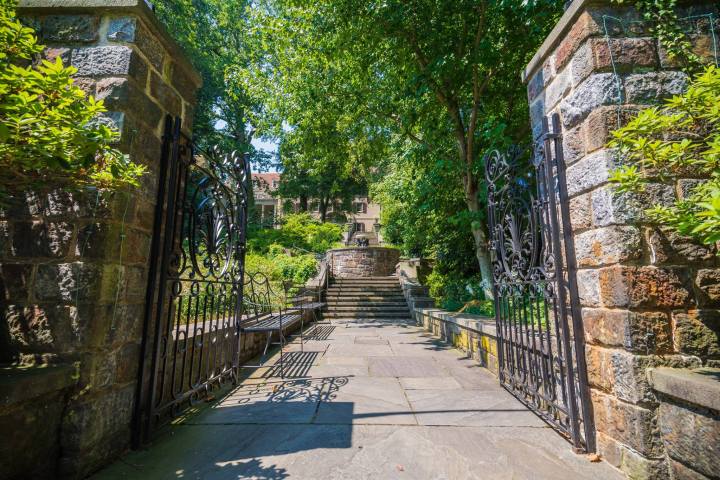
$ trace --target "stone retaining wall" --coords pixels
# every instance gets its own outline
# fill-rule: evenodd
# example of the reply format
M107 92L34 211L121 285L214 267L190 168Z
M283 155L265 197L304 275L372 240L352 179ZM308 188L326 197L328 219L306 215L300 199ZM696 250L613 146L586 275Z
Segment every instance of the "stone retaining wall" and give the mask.
M35 191L16 196L0 214L0 276L3 286L4 333L0 331L0 362L20 364L24 367L2 371L10 378L20 379L28 369L37 369L37 383L50 371L44 365L69 365L77 373L71 376L71 384L44 394L47 402L57 402L58 409L47 403L43 415L34 416L24 409L34 405L30 398L15 398L12 405L0 405L0 423L5 433L0 441L1 458L14 460L2 463L1 478L24 478L40 464L67 478L83 478L129 448L143 324L143 314L160 158L162 125L166 114L182 116L185 132L190 130L199 77L172 39L167 35L143 0L116 2L21 0L19 18L37 30L41 42L46 45L45 58L59 57L79 70L75 81L87 92L104 101L109 110L104 119L122 132L119 147L136 161L149 167L140 189L111 193L88 190L73 193L50 186L44 191ZM54 448L24 448L32 438L39 442L56 442Z
M394 274L400 255L397 249L378 247L359 247L357 248L350 248L336 249L329 251L329 255L333 276L338 278L355 277L388 276Z
M446 342L466 353L468 357L478 360L479 364L498 376L498 368L496 326L495 319L478 315L449 312L435 307L435 302L429 295L428 287L418 280L418 276L422 278L430 271L429 261L424 259L402 259L397 266L397 272L403 293L412 316L416 323Z
M465 353L470 358L477 360L481 366L498 376L497 339L495 319L478 315L465 314L445 311L440 309L430 308L415 308L413 313L417 323L431 333Z
M557 111L561 118L574 241L579 269L577 274L587 347L586 352L600 455L633 478L669 479L671 473L668 452L657 425L669 409L662 406L647 377L649 367L666 366L685 368L720 365L720 266L716 248L702 246L648 222L642 211L653 204L672 202L688 184L701 180L689 178L674 184L652 183L642 195L619 193L608 183L609 172L622 161L606 146L611 131L621 125L633 112L673 94L681 93L689 80L672 61L633 8L612 6L609 1L575 0L526 69L532 128L535 139L542 133L542 119ZM712 450L702 441L693 456L674 457L672 470L679 479L676 460L684 461L688 473L684 478L704 478L700 466L711 460ZM711 61L713 52L709 17L693 23L692 38L696 53ZM679 13L681 17L712 13L716 35L720 28L717 3L696 2ZM678 423L696 421L690 413Z

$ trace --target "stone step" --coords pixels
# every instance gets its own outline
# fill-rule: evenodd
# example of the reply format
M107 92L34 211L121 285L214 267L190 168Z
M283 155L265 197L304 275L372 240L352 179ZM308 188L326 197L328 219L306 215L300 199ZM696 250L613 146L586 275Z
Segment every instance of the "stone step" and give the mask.
M389 323L395 324L410 323L414 323L412 319L408 316L404 317L371 317L373 318L365 317L360 317L346 316L346 317L327 319L332 321L332 324L340 325L347 323L363 323L367 325Z
M354 279L345 279L341 281L331 280L329 284L332 285L348 285L352 284L373 285L377 284L386 285L401 285L398 281L387 280L375 281L362 280Z
M346 277L336 277L331 279L331 281L339 282L352 281L358 280L359 281L393 281L397 282L400 279L396 276L355 276L353 277L350 276Z
M399 301L404 300L405 297L396 292L349 292L345 293L333 292L329 292L322 298L333 299L361 299L365 301L371 298L376 299L381 299L381 301Z
M343 303L354 302L366 304L371 303L399 303L406 304L405 298L391 295L380 296L354 296L336 295L338 296L323 297L323 301L328 302L338 302Z
M400 288L386 287L388 288L376 287L346 287L340 288L334 287L330 287L326 292L334 294L347 293L365 293L363 292L373 293L377 292L382 293L392 293L396 295L402 295L402 291Z
M361 302L365 303L370 302L405 302L405 298L400 295L335 295L331 296L327 295L323 296L323 300L327 302L339 301L344 302Z
M345 293L335 292L329 292L323 297L330 299L345 299L354 297L361 298L365 300L369 298L380 298L384 301L388 298L392 298L395 302L405 298L402 295L396 292L349 292Z
M373 281L361 280L352 279L354 280L336 281L331 281L330 285L392 285L399 286L399 282L396 280L393 281L391 280Z
M407 303L404 301L396 301L392 302L384 301L374 301L370 302L356 301L331 300L326 302L328 309L331 309L337 307L362 306L377 307L403 307L407 308Z
M380 311L391 312L402 311L409 312L407 305L385 306L376 306L372 304L365 304L367 305L355 306L341 306L327 307L326 311L330 312L353 311L361 311L376 312Z
M326 311L322 312L323 318L327 319L336 318L350 318L348 317L357 318L406 318L410 316L407 309L404 311L365 311L361 310L353 311Z
M350 289L373 290L390 290L403 291L398 285L353 285L347 284L349 285L341 285L343 286L333 285L329 286L328 289L346 290Z
M392 288L400 288L400 286L397 282L393 283L363 283L353 282L351 283L344 283L340 284L336 283L332 283L328 286L333 287L343 288L354 287L379 288L389 287Z

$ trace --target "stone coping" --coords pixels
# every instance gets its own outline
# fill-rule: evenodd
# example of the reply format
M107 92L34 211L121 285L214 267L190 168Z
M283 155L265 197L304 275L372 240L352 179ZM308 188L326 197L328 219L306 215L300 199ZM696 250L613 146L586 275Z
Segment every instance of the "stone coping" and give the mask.
M720 368L701 368L692 370L663 367L648 369L647 377L654 390L696 405L720 411Z
M594 0L573 0L558 22L532 58L521 74L522 82L526 83L542 65L547 56L551 54L566 35L568 30L573 26L577 18L588 5L592 4L609 5L610 1Z
M65 365L45 366L9 367L0 367L0 406L7 406L32 399L70 387L76 380L76 367L72 365Z
M554 52L555 49L566 36L568 32L573 26L577 19L588 6L605 6L617 8L626 7L631 4L614 4L609 0L572 0L569 6L525 68L521 73L521 79L523 83L527 83L540 68L547 57ZM681 0L677 3L680 6L693 4L690 0Z
M360 251L377 250L394 251L398 251L398 249L390 247L369 246L367 247L347 247L332 249L328 250L328 254L329 253L348 251Z
M478 315L453 312L449 312L441 309L433 308L414 308L415 314L424 315L438 319L445 322L454 324L460 327L477 332L481 334L495 337L497 336L495 319L489 317Z
M96 14L101 13L129 13L137 15L142 21L146 23L157 36L165 48L171 55L174 61L182 67L199 88L202 84L202 78L190 61L188 56L158 19L152 9L145 0L20 0L18 7L19 14L55 14L53 15L76 13Z

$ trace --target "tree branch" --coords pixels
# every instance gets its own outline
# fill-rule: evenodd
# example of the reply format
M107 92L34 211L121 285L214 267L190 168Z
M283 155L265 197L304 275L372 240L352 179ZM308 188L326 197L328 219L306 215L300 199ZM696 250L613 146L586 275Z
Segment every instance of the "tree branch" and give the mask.
M471 109L471 114L466 141L467 162L472 163L474 156L474 141L481 95L489 83L493 73L491 68L486 75L482 85L479 84L479 76L477 64L473 64L472 70L473 92L473 103ZM474 58L479 46L485 26L486 16L486 4L482 3L478 8L478 25L475 34L473 45L472 58Z
M400 129L402 134L431 151L435 150L435 147L426 141L418 137L413 133L411 132L409 128L405 126L397 115L393 114L387 114L387 117L394 121L398 125Z

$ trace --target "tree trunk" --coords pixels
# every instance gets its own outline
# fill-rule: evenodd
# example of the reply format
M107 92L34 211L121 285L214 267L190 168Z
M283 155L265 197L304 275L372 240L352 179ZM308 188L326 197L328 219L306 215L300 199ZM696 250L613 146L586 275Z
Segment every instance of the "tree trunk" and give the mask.
M481 207L478 198L478 180L473 173L472 169L474 164L474 145L473 140L475 133L475 121L473 120L467 133L463 123L461 114L455 103L446 102L446 106L451 119L455 126L455 134L459 158L466 168L463 178L463 185L465 193L467 207L472 214L479 212ZM492 270L485 226L474 220L472 230L477 258L482 279L484 297L489 300L493 300L492 285ZM471 217L478 218L477 214Z
M492 271L490 259L490 254L487 236L485 230L485 226L476 221L473 224L472 230L477 258L483 283L483 292L487 300L493 300L492 281ZM478 193L473 178L465 178L466 203L471 213L475 213L480 211L480 203L478 200Z
M324 198L321 197L319 201L319 205L320 221L324 223L326 221L326 217L328 205L328 201Z
M479 265L483 283L483 292L487 300L493 300L492 282L492 271L490 259L490 253L485 232L482 228L476 229L472 228L473 237L475 241L476 255Z

